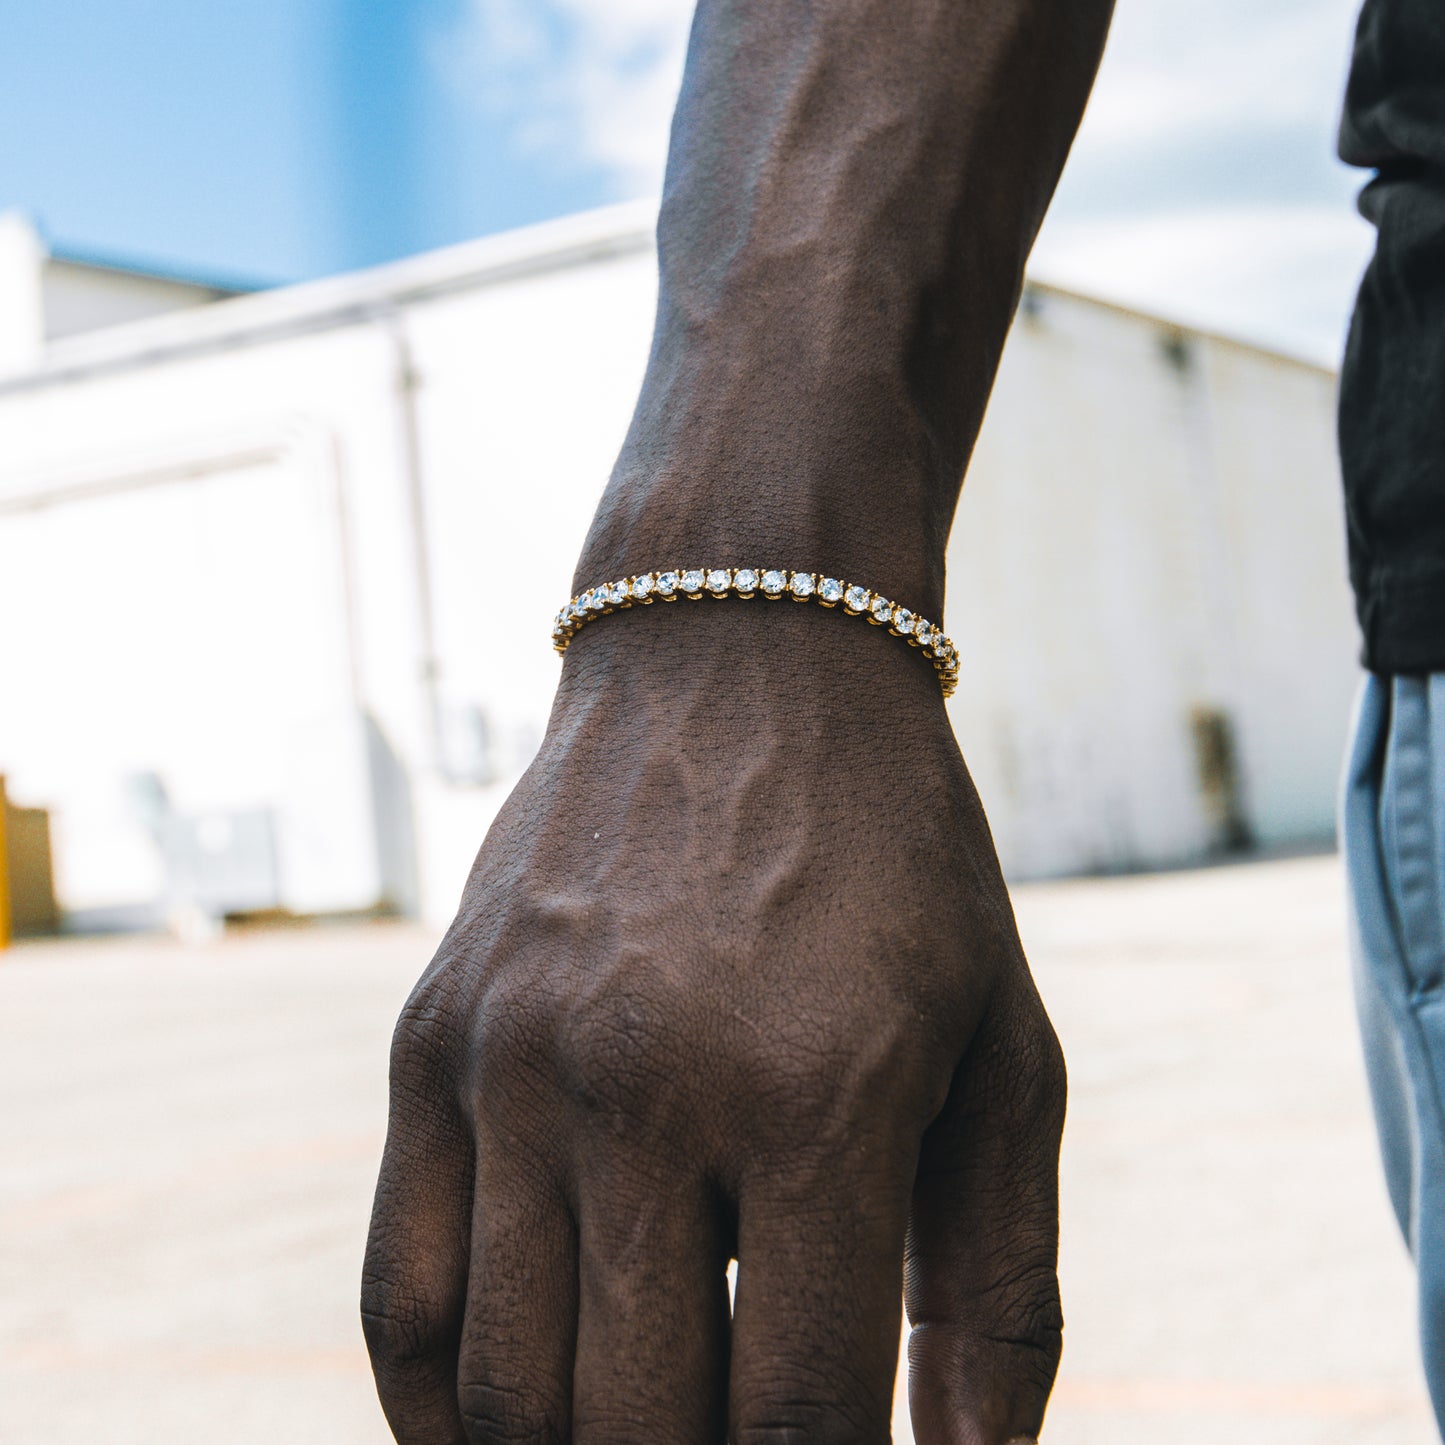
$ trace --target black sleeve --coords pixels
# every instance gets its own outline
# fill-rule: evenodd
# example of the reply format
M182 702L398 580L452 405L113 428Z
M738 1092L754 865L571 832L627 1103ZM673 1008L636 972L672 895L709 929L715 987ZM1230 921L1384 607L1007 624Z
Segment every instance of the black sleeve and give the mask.
M1339 152L1344 161L1377 172L1360 195L1360 212L1377 227L1376 251L1361 284L1341 377L1339 434L1347 507L1351 572L1363 634L1365 666L1382 673L1445 671L1445 0L1367 0L1361 14L1340 133Z

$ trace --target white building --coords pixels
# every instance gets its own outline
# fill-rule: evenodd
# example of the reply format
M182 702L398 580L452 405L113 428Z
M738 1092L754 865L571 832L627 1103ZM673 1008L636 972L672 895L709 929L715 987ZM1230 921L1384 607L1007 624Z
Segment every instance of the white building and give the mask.
M493 812L537 746L558 669L547 632L628 419L649 344L655 283L649 207L597 212L320 283L218 301L194 287L108 276L107 307L55 323L56 273L17 222L0 228L0 766L15 801L52 810L58 898L77 924L146 921L178 909L331 912L389 906L446 919ZM1328 371L1033 283L1017 322L953 533L947 623L965 659L952 715L1012 876L1182 864L1237 845L1312 843L1326 838L1355 668Z

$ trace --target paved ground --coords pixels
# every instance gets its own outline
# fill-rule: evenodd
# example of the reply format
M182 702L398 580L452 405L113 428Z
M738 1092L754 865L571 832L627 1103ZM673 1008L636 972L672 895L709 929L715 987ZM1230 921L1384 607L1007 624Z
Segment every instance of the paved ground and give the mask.
M0 961L0 1440L7 1445L241 1445L364 1445L389 1439L372 1394L352 1304L384 1113L384 1055L392 1019L431 942L421 930L390 926L248 935L201 947L133 941L28 945ZM1073 1092L1064 1181L1067 1353L1045 1440L1059 1445L1426 1445L1433 1440L1413 1348L1409 1272L1379 1184L1351 1026L1336 864L1320 858L1139 879L1029 887L1016 893L1024 936L1072 1063Z

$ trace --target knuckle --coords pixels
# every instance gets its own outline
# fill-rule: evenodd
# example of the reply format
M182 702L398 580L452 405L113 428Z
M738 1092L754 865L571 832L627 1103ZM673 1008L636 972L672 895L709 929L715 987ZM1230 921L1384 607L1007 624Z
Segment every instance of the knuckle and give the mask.
M566 1431L558 1422L558 1412L549 1402L531 1392L485 1380L467 1380L458 1384L458 1405L469 1445L565 1445Z
M1057 1275L1052 1267L1041 1264L1019 1269L992 1282L960 1311L956 1328L959 1335L985 1347L991 1357L990 1367L999 1377L1025 1384L1045 1394L1054 1379L1062 1353L1063 1319Z
M566 1090L590 1113L609 1118L616 1124L649 1118L678 1091L679 1068L686 1052L677 1047L681 1021L676 1011L659 1003L649 990L610 986L591 991L569 1009L558 1033L558 1063Z
M1005 1006L985 1033L984 1050L978 1061L980 1098L999 1104L1011 1128L1036 1140L1057 1139L1062 1133L1067 1100L1067 1066L1060 1041L1036 993L1031 991L1022 1003Z
M1019 1109L1026 1118L1050 1135L1061 1135L1067 1106L1068 1076L1066 1060L1058 1035L1040 1005L1037 1022L1024 1048L1019 1051L1019 1063L1022 1069Z
M830 1138L835 1131L893 1129L911 1114L924 1112L933 1089L932 1072L917 1044L913 1016L874 1001L871 1008L829 1016L804 1014L783 1020L777 1027L756 1037L743 1059L742 1089L747 1096L773 1102L772 1116L785 1123L807 1122Z
M619 1400L611 1405L595 1404L575 1413L573 1421L572 1445L633 1445L640 1440L683 1440L695 1437L696 1431L677 1419L674 1412L654 1408L641 1409Z
M836 1342L823 1348L819 1357L810 1360L794 1355L786 1372L776 1367L758 1375L746 1396L734 1437L736 1445L866 1445L889 1441L893 1371L889 1368L886 1381L876 1380L871 1385L862 1371L852 1368Z
M456 1052L455 1008L449 994L430 973L416 985L401 1012L393 1031L390 1056L390 1073L393 1089L404 1091L447 1076L453 1069Z
M995 1282L989 1293L994 1297L983 1302L986 1316L995 1322L988 1331L991 1337L1048 1360L1056 1364L1061 1350L1063 1321L1057 1273L1050 1265L1038 1264L1014 1272Z
M508 976L497 979L487 990L477 1010L469 1042L468 1059L471 1082L479 1097L500 1098L515 1090L522 1079L547 1073L551 1069L555 1046L555 1018L550 999L534 981Z
M448 1332L437 1313L418 1294L388 1278L370 1273L364 1278L360 1306L363 1332L369 1353L374 1363L394 1369L432 1360L447 1342Z
M873 1412L862 1411L837 1402L827 1402L791 1394L781 1394L764 1400L739 1423L732 1437L738 1445L884 1445L890 1438L886 1413L880 1418Z

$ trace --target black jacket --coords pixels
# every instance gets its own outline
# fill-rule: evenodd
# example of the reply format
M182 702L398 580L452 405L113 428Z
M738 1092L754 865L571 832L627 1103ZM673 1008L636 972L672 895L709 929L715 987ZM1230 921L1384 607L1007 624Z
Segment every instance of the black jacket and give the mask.
M1362 282L1342 369L1339 434L1347 508L1351 572L1368 668L1381 674L1445 671L1445 0L1367 0L1361 13L1338 145L1343 160L1377 171L1360 196L1360 210L1378 229L1376 252Z

